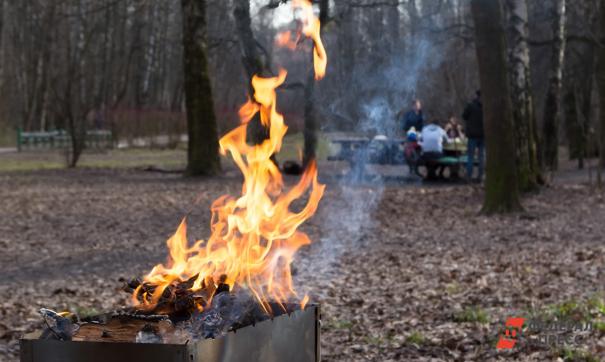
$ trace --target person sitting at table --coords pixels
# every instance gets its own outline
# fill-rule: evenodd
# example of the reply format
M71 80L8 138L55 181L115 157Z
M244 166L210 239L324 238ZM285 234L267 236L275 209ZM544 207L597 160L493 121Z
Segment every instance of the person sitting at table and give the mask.
M451 140L460 139L464 139L465 135L461 123L453 116L451 116L445 127L445 130L449 139Z
M404 147L404 156L405 160L408 165L410 175L418 174L417 169L417 163L420 158L422 150L420 145L418 142L418 134L413 126L407 133L406 140Z
M442 173L443 169L442 167L433 167L431 162L443 157L443 144L448 140L446 131L440 126L439 120L433 120L426 126L422 130L420 138L421 138L420 145L422 149L422 154L421 158L427 166L428 173L427 178L436 178L435 172Z

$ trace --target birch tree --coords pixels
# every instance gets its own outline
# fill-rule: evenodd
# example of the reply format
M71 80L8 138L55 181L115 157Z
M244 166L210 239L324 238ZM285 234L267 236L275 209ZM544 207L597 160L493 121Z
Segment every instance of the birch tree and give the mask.
M600 44L597 51L598 53L596 81L597 81L599 100L599 137L598 135L599 142L600 156L599 163L598 180L599 186L602 186L602 174L605 169L605 5L601 4L600 7L599 18L599 34Z
M550 171L555 171L558 167L559 123L560 125L561 109L560 104L565 48L565 24L566 0L555 0L553 4L552 13L552 22L553 36L550 74L543 115L542 163Z
M531 90L530 57L528 42L529 37L528 22L528 10L526 0L507 0L508 14L509 52L511 95L513 110L513 123L515 132L516 148L516 157L518 168L518 176L519 186L522 191L529 191L537 188L540 173L537 159L536 130L536 124L533 101Z

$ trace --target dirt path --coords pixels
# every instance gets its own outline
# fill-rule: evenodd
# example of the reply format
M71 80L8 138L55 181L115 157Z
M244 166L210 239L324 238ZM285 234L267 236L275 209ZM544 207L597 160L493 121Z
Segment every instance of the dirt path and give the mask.
M301 252L295 265L297 286L323 305L322 353L325 361L391 361L436 358L440 360L487 360L503 358L549 360L567 353L589 353L596 358L605 359L604 331L594 331L580 347L569 349L522 345L511 352L497 354L494 345L505 319L512 314L528 314L533 310L558 310L563 303L575 303L569 315L585 309L593 322L605 322L605 312L584 307L604 300L605 262L605 202L583 184L562 183L524 200L525 214L488 218L477 214L482 196L480 188L465 186L425 187L349 187L330 183L318 215L302 228L315 242ZM0 250L0 360L17 360L18 336L41 326L35 311L42 306L88 313L123 306L128 296L119 293L119 278L140 275L166 256L164 244L183 216L189 212L190 235L202 238L208 235L209 205L219 194L239 192L240 182L236 177L190 180L179 176L131 171L65 170L0 174ZM193 208L191 200L202 200Z

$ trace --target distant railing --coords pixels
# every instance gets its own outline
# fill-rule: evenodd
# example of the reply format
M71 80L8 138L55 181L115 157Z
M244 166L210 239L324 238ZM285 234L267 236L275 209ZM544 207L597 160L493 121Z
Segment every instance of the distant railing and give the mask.
M71 138L70 134L63 130L50 131L46 132L24 132L20 129L17 130L17 147L19 152L25 149L31 150L59 148L66 148L71 146ZM85 144L85 148L92 149L111 149L114 145L112 132L107 130L90 130L86 132Z

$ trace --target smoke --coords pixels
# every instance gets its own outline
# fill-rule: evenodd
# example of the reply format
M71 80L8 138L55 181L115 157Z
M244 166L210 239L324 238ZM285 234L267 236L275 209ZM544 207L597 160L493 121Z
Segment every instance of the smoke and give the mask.
M413 99L422 98L422 94L429 94L434 86L424 81L442 64L443 56L440 51L427 39L421 38L415 40L413 45L408 52L401 50L395 51L386 59L373 60L371 56L356 64L351 88L356 91L347 94L348 101L336 103L353 105L351 110L353 119L358 118L357 125L353 126L353 131L363 134L371 133L392 136L400 135L400 125L396 118L400 111L409 109Z
M340 119L357 119L352 128L353 134L371 139L376 135L384 135L390 137L402 137L401 126L397 117L400 111L409 109L412 100L431 90L431 85L424 83L424 79L441 65L443 57L429 39L417 38L407 51L395 51L386 59L373 59L371 55L364 59L359 59L347 82L347 92L340 98L332 100L323 106L328 120L334 115ZM373 215L381 203L387 182L371 164L360 169L352 171L333 184L328 185L330 195L329 199L323 200L320 231L322 236L312 247L309 255L298 263L306 271L299 277L301 285L308 285L310 277L317 298L321 301L321 296L329 287L330 276L337 273L342 266L340 260L345 253L354 252L363 257L364 243L374 241L369 240L372 228L376 227L376 220ZM361 164L368 160L368 153L361 150L354 155L354 163Z

